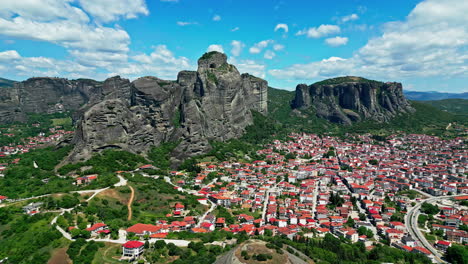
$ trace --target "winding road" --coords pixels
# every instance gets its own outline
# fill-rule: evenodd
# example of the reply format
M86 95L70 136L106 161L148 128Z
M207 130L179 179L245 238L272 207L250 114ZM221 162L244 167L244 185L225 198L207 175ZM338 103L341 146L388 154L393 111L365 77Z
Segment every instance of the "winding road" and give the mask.
M420 230L419 231L418 222L419 210L422 204L422 203L426 202L431 203L440 200L452 198L460 196L465 196L463 195L450 195L452 196L447 196L431 197L424 200L419 201L413 208L411 208L405 216L405 222L407 226L409 232L411 236L419 241L421 245L430 251L435 257L436 263L447 263L442 260L442 256L427 240Z
M93 238L87 239L87 241L104 242L114 243L119 244L123 244L127 242L126 235L126 230L119 230L119 239L103 239ZM59 216L63 215L65 212L69 212L73 210L76 206L75 207L66 209L62 209L60 214L53 218L50 223L53 227L54 224L56 228L67 240L74 241L70 234L64 230L58 225L56 225L57 220ZM187 247L191 241L186 240L166 239L150 239L149 242L154 243L159 240L163 240L167 243L173 243L177 246L183 247ZM93 192L93 195L86 200L87 202L93 198L98 194L103 191L108 189L109 187L104 188L95 190L91 190L75 191L77 193L89 193ZM115 187L126 186L128 181L120 175L117 175L120 181L114 185ZM132 192L128 206L131 207L131 203L134 198L134 189L130 186L129 186ZM131 208L129 208L129 217L131 220Z

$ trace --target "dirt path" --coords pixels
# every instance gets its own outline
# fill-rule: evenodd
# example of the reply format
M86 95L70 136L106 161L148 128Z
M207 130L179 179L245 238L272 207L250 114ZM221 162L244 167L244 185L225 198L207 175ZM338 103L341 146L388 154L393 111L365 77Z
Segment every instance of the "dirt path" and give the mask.
M132 210L131 206L134 199L134 195L135 193L133 187L129 185L128 187L130 188L131 192L130 198L127 205L128 209L128 220L129 222L132 218Z

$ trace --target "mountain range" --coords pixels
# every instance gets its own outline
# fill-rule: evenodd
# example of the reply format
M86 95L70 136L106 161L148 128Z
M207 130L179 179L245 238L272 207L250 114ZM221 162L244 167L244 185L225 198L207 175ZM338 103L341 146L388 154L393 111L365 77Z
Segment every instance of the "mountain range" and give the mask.
M0 91L0 123L19 122L26 121L29 113L42 113L73 112L73 119L76 126L76 133L70 141L75 146L67 160L73 162L89 159L94 153L107 149L121 149L144 155L152 147L167 142L179 142L171 154L172 162L178 163L187 158L208 152L211 148L211 141L225 141L242 136L248 126L254 123L253 112L259 113L264 116L281 116L285 119L301 116L312 122L329 122L347 126L364 121L386 123L400 115L412 115L416 110L405 97L401 83L391 82L385 83L352 76L333 78L309 85L299 83L294 93L269 88L267 81L249 74L240 74L234 65L228 64L226 54L216 52L210 52L204 54L198 61L198 71L180 71L175 81L164 80L150 76L142 77L132 81L116 76L102 82L88 79L71 80L60 78L33 78L20 82L12 82L2 79L5 84ZM270 114L268 110L269 105L274 106ZM274 93L270 99L269 90Z
M404 94L409 100L426 101L433 100L454 99L468 99L468 92L460 93L444 93L432 91L428 92L408 91L404 90Z

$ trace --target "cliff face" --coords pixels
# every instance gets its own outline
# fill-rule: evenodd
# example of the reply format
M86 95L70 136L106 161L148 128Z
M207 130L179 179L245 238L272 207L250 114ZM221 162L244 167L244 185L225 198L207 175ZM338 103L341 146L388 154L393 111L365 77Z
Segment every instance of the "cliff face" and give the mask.
M103 83L92 80L81 79L77 80L69 80L61 78L52 78L31 78L25 81L14 83L12 87L2 87L0 90L0 123L8 123L17 121L21 122L26 121L26 113L52 113L66 111L73 111L78 109L89 102L93 98L98 96L103 87Z
M125 149L137 153L146 152L152 146L156 146L163 142L177 140L181 142L174 151L174 159L178 160L203 153L210 149L209 140L221 141L241 136L246 126L253 123L251 109L267 114L267 82L247 74L240 75L236 68L228 63L225 55L217 52L209 52L199 59L198 71L181 71L176 81L167 81L152 77L142 77L131 83L127 80L116 77L112 80L106 80L102 86L101 98L97 101L89 100L88 105L79 111L77 131L74 138L75 148L70 157L71 162L89 158L92 153L107 148Z
M372 81L357 77L342 77L313 84L309 86L302 84L297 86L295 98L291 104L293 108L303 109L312 108L319 117L327 119L332 122L346 124L363 120L373 120L379 122L387 122L396 115L400 113L407 113L415 111L403 95L401 83L390 82L386 83Z

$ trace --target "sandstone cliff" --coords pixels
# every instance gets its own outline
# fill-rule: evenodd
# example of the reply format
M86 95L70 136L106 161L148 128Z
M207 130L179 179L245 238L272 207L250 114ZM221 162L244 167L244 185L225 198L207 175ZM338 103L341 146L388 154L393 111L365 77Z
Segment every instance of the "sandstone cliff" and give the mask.
M197 71L183 71L179 73L176 81L161 80L155 77L142 77L132 82L118 77L105 81L100 90L99 100L88 99L88 104L78 111L77 121L78 125L74 140L75 147L69 159L75 161L89 158L92 153L108 148L124 149L137 153L144 153L151 147L167 141L181 141L173 153L175 161L188 157L204 153L210 149L209 140L221 141L241 136L245 127L253 123L251 109L267 114L267 82L263 80L247 74L241 75L234 66L227 63L226 55L216 52L205 53L199 60Z
M413 112L414 110L404 96L401 83L390 82L386 83L373 81L358 77L338 77L340 78L331 79L316 83L309 86L301 84L296 87L296 92L295 97L291 104L292 108L299 109L310 109L314 110L317 116L336 123L349 124L353 122L364 120L373 120L379 122L387 122L397 114Z

